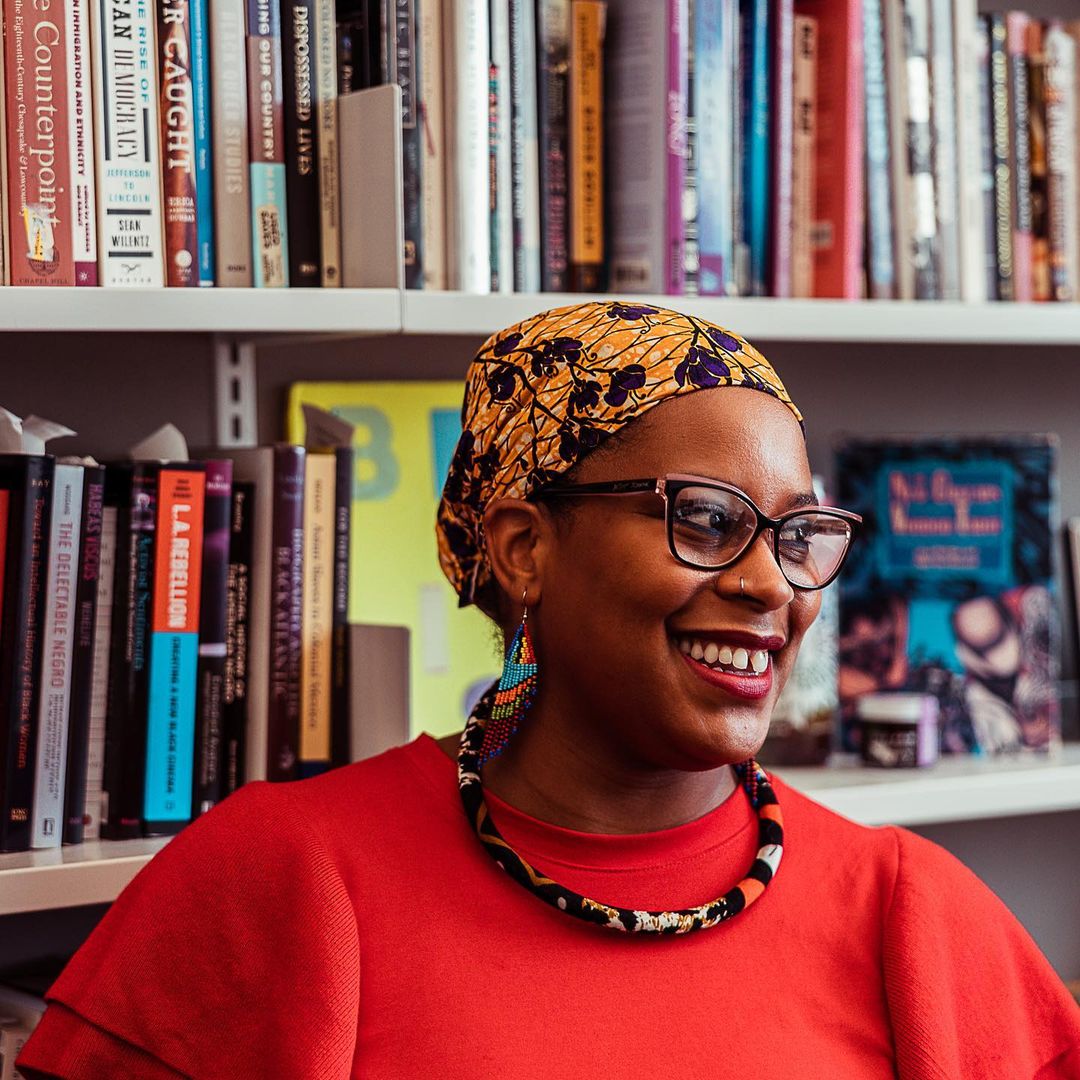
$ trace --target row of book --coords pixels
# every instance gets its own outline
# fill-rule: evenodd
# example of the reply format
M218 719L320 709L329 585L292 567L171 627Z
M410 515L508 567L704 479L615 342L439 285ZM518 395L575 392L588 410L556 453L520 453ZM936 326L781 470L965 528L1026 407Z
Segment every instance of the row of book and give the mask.
M111 839L173 834L247 781L304 779L351 760L347 604L353 451L348 447L319 451L285 445L212 452L203 460L135 460L102 465L37 453L0 454L0 851L46 848L101 837Z

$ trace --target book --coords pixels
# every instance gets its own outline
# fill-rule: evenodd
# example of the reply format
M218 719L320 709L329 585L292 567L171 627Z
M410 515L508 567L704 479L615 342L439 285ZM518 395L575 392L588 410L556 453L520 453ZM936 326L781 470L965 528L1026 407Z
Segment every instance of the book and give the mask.
M247 747L249 664L249 646L251 635L251 590L254 536L254 507L256 492L254 483L234 480L231 493L226 604L226 656L224 676L222 722L224 746L224 794L232 793L247 780L245 757Z
M143 830L145 836L176 834L192 817L193 774L206 468L201 462L162 463L158 474L157 513L150 643Z
M787 298L791 296L793 221L793 185L794 91L794 56L795 44L793 0L770 0L767 16L771 28L769 42L769 135L772 166L770 172L770 196L772 219L768 229L766 270L767 290L771 296Z
M163 215L166 283L170 288L199 286L198 222L197 218L195 124L192 77L191 0L156 0L158 83L161 101L160 122Z
M793 76L791 296L806 299L812 296L814 283L813 230L816 188L816 99L817 63L817 19L797 13L793 20L795 42ZM887 206L884 224L874 203L878 196L873 163L868 152L868 207L871 252L880 250L871 234L883 223L887 232L890 227L892 206ZM870 109L870 67L868 54L868 91L867 108ZM870 265L871 289L876 270Z
M1005 15L1005 49L1008 67L1008 86L1007 99L1010 155L1012 257L1013 279L1013 299L1022 302L1033 300L1032 253L1031 149L1029 126L1027 32L1031 19L1025 12L1011 11Z
M78 570L73 623L73 649L68 737L64 786L64 823L62 839L64 844L81 844L85 838L88 778L94 697L94 669L97 644L99 585L101 574L104 484L105 469L101 466L89 463L82 466L84 475Z
M512 193L513 186L512 165L511 110L510 0L488 0L491 67L489 83L490 137L491 242L492 292L513 292L513 270L514 248Z
M31 848L60 848L64 827L64 790L69 732L71 678L74 647L75 605L78 576L84 473L82 465L55 464L51 494L50 526L47 547L41 665L37 673L40 683L36 737L34 791L31 827Z
M349 617L351 521L353 499L353 479L355 468L355 450L350 446L336 448L335 453L334 537L331 679L331 741L332 763L335 767L349 762L349 689L350 651Z
M419 288L423 287L423 263L424 259L422 209L423 154L421 141L422 131L418 116L419 74L423 59L419 54L419 40L416 34L416 11L418 0L394 0L386 8L390 22L388 29L390 70L386 82L396 82L401 88L401 100L405 273L406 288Z
M977 0L954 0L952 5L954 62L956 97L956 120L959 191L959 210L960 274L962 297L968 303L979 303L988 300L986 265L984 210L984 146L990 135L982 129L982 116L988 97L981 84L980 69L986 49L985 36L982 32L977 9Z
M352 666L350 678L350 761L364 760L409 740L411 708L410 685L410 631L406 626L355 624L350 625Z
M1049 241L1051 298L1062 303L1076 299L1080 275L1080 213L1076 158L1074 142L1077 129L1076 44L1060 21L1052 20L1047 23L1045 38L1046 66L1046 129L1049 217Z
M10 268L8 277L12 285L66 286L75 284L74 235L71 198L70 117L68 107L68 15L65 9L45 4L27 5L18 0L4 0L3 9L5 60L7 199ZM32 57L32 78L27 78L28 58Z
M571 0L571 28L569 54L569 118L568 129L570 194L569 203L570 216L569 285L574 292L597 292L604 288L604 204L603 47L606 4L603 0Z
M775 106L770 100L770 0L742 0L743 40L743 114L742 191L743 233L749 257L749 278L747 294L757 296L767 295L768 244L772 226L770 219L774 208L769 187L774 164L771 160L770 113Z
M164 275L157 72L153 49L155 34L153 5L132 0L118 0L103 6L95 3L91 8L94 132L97 155L97 188L99 283L106 287L159 287L165 284Z
M8 198L7 191L8 183L7 152L5 132L7 128L6 109L6 82L3 44L0 40L0 286L10 285L10 266L8 212Z
M230 524L232 509L232 462L228 460L210 460L206 464L201 583L195 725L193 793L191 812L193 818L208 811L224 797L224 713L227 652L227 614L230 559Z
M95 171L95 148L93 121L90 7L88 0L67 0L67 27L69 150L71 169L70 191L75 284L79 286L98 286L97 221Z
M930 0L929 36L931 140L932 148L938 267L938 298L945 300L961 300L960 170L961 164L957 139L957 73L954 62L953 19L954 0Z
M699 296L700 260L700 246L698 225L700 213L698 190L699 170L697 158L697 145L698 137L695 92L695 67L696 45L693 33L696 0L687 0L686 100L684 117L685 133L685 155L682 204L683 270L683 294L689 296Z
M214 286L216 281L215 232L213 182L214 172L212 118L211 114L210 17L208 0L189 0L190 9L191 64L190 71L194 128L194 147L197 235L198 284L201 288Z
M250 150L250 182L253 279L255 287L285 287L289 285L288 225L286 198L286 174L280 13L274 0L247 0L247 61Z
M863 9L865 104L867 261L868 297L875 299L891 299L897 296L896 267L896 252L894 244L894 199L892 181L884 28L882 16L883 0L864 0ZM798 40L802 41L808 31L804 27ZM794 295L809 295L802 291Z
M297 775L302 779L327 771L331 764L332 649L334 594L336 458L332 453L310 452L306 454L303 505L303 529L300 733Z
M864 515L864 527L840 582L840 691L845 749L857 741L852 719L858 696L865 692L900 689L936 694L940 707L942 750L948 754L1051 750L1060 739L1055 561L1057 523L1056 436L1007 436L844 439L836 456L840 503Z
M540 209L536 29L535 0L510 0L510 80L512 201L514 274L513 289L519 292L541 292Z
M1039 20L1031 20L1025 34L1025 45L1028 61L1028 115L1031 228L1031 255L1032 301L1049 301L1052 295L1050 257L1049 175L1047 139L1046 61L1043 27Z
M4 522L3 567L0 598L0 797L0 851L24 851L30 849L37 712L41 693L40 670L44 621L44 589L54 461L48 455L0 454L0 511Z
M253 285L250 195L250 166L247 91L246 20L245 0L215 0L209 11L210 54L215 284L226 287L249 287Z
M319 184L319 211L321 274L320 284L324 287L339 287L342 283L341 248L341 212L338 132L337 75L335 9L333 0L315 0L315 93L317 164Z
M541 286L544 292L563 292L569 290L569 228L570 224L568 156L570 12L570 0L537 0L537 40L538 71L537 80L540 183Z

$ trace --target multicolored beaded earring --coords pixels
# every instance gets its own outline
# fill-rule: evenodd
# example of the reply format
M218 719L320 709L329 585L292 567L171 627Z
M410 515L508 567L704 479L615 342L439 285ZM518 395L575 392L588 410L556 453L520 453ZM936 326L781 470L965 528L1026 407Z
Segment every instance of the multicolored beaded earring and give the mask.
M538 681L538 668L528 625L527 592L525 588L522 595L523 618L507 653L490 717L486 725L479 757L480 767L503 751L516 731L535 697Z

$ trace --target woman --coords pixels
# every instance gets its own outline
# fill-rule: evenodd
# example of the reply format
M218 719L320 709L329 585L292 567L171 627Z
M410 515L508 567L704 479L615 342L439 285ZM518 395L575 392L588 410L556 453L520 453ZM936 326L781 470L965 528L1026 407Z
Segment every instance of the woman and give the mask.
M737 334L652 305L602 302L549 311L491 337L469 370L460 439L438 516L441 563L463 604L476 603L497 622L509 647L502 683L483 697L461 737L429 738L312 780L282 785L250 783L175 839L126 890L50 991L50 1008L19 1061L27 1076L474 1078L987 1078L1080 1077L1080 1014L1026 932L986 888L944 850L900 828L862 828L764 775L752 760L824 588L840 568L857 520L815 505L799 413L769 364Z

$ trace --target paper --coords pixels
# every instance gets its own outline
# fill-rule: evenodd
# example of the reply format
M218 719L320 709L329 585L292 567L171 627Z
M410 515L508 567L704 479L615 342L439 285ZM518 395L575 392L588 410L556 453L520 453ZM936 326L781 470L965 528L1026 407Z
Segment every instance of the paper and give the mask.
M45 453L45 444L52 439L73 436L76 432L62 424L32 415L23 419L0 406L0 452L40 455Z
M131 447L128 453L133 461L154 461L187 462L189 458L188 447L185 437L175 425L167 423L145 438Z

